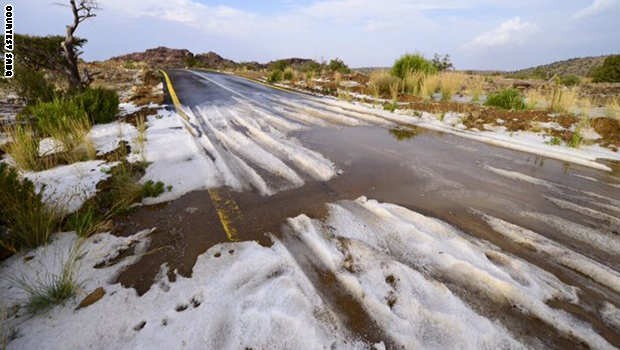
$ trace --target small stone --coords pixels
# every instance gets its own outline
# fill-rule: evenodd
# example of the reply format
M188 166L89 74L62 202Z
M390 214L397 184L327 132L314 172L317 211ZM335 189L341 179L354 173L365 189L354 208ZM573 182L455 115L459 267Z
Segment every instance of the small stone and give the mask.
M76 310L89 306L100 300L106 293L104 289L101 287L99 287L96 289L84 298L75 309Z

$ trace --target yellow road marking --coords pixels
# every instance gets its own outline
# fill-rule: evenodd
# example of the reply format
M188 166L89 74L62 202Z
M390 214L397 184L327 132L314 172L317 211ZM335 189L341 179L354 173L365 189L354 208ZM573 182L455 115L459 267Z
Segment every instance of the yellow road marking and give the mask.
M230 241L239 241L239 235L237 230L233 224L233 220L241 218L241 211L237 204L232 197L229 191L222 189L209 189L208 192L211 200L218 215L221 224L227 236ZM189 122L189 118L183 110L182 105L174 89L170 78L164 70L160 70L166 81L167 88L177 112L186 122ZM195 136L196 136L191 128L186 125L186 128Z

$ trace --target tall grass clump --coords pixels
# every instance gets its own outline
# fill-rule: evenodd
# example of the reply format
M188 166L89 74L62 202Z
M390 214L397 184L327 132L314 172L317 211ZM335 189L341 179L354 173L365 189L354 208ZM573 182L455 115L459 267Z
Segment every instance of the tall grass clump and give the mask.
M427 74L433 74L437 72L437 68L433 64L432 62L426 59L422 55L418 54L405 54L395 61L392 67L391 72L392 75L401 79L405 78L409 72L421 72Z
M54 306L62 304L76 295L77 290L80 288L80 284L77 280L76 276L78 252L76 248L72 248L68 255L60 265L60 271L48 272L43 276L40 275L35 278L22 276L16 279L17 286L23 290L28 297L26 304L26 310L31 314L37 314L49 309Z
M555 112L569 112L572 107L575 106L578 100L578 91L574 88L565 88L558 81L554 86L552 90L551 103L550 108Z
M546 108L549 104L545 95L542 90L538 89L529 89L526 94L526 99L527 107L530 109L542 108Z
M282 75L282 79L286 81L293 81L295 78L295 72L291 67L287 67L283 72Z
M62 151L58 156L68 163L72 163L78 161L86 159L94 159L95 155L95 151L94 147L87 136L91 126L91 122L85 110L78 104L72 100L62 99L55 99L50 102L41 103L28 107L25 113L34 125L37 132L41 137L50 137L62 144Z
M432 98L434 94L440 90L441 84L441 80L439 75L435 74L426 75L422 81L418 96L424 98Z
M101 88L88 88L72 97L71 100L82 110L87 114L92 124L107 123L114 121L119 111L119 98L117 93L113 90Z
M472 102L479 102L482 94L483 92L484 83L484 79L482 77L475 75L471 76L467 84L468 90L471 96Z
M409 71L405 76L402 81L402 92L408 94L419 95L419 92L426 77L426 75L424 72L416 71Z
M386 97L391 96L392 88L400 83L399 77L392 76L389 72L382 70L379 70L371 72L368 85L372 93L378 97Z
M39 155L39 141L35 134L34 130L30 126L26 125L17 124L6 129L5 132L11 141L4 147L6 151L13 159L19 168L26 170L40 170L44 168L44 166L40 160Z
M4 163L0 163L0 223L8 229L0 239L0 244L6 249L14 252L22 248L33 248L48 242L50 234L54 232L59 226L59 211L45 205L43 201L43 189L36 191L32 182L27 179L20 179L16 170Z
M465 74L456 72L443 72L439 74L440 83L440 87L441 97L443 101L449 101L455 93L459 92L463 86L466 76Z
M509 89L505 89L495 93L489 95L484 105L498 107L503 109L512 110L521 110L526 109L527 106L518 89L511 88Z

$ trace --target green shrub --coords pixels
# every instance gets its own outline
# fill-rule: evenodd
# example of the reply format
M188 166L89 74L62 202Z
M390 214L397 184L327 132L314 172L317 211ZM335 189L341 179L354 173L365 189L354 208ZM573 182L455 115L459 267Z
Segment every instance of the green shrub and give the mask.
M267 81L273 83L281 81L283 78L283 72L280 70L275 70L271 72L267 78Z
M25 99L27 105L31 105L40 102L48 102L54 99L55 93L55 89L53 85L46 80L44 75L41 71L37 71L32 69L22 68L18 66L16 71L14 80L16 85L18 95Z
M404 79L410 72L421 72L427 74L432 74L437 72L437 68L433 64L432 62L426 59L420 54L405 54L396 60L391 70L391 75Z
M484 105L493 106L505 109L516 110L522 110L526 108L526 104L518 89L510 88L489 95Z
M89 117L92 124L107 123L114 121L119 111L119 98L117 93L113 90L101 88L97 88L91 89L89 88L73 96L72 99L77 106L86 112Z
M328 69L333 72L338 72L344 74L350 73L351 71L349 67L344 63L344 61L338 58L337 58L330 60L330 61L328 65Z
M574 86L580 84L581 80L578 76L573 74L568 74L570 75L564 75L560 77L560 83L568 87Z
M156 182L151 181L153 180L149 180L143 184L141 192L141 196L142 198L149 197L156 197L163 193L164 191L164 183L160 181Z
M547 143L550 145L561 145L561 139L559 137L555 136L553 136Z
M30 117L41 137L46 137L65 134L72 133L72 124L76 121L80 123L88 123L88 117L84 109L70 99L63 99L57 98L50 102L42 102L27 108L20 114L20 118Z
M391 103L386 103L383 105L383 109L387 111L394 112L398 107L399 106L395 103L393 102Z
M581 144L583 142L583 138L579 129L579 128L573 132L569 141L568 142L569 147L576 148L578 148Z
M0 163L0 223L8 229L0 239L0 245L11 251L16 251L23 247L33 248L48 242L49 236L58 226L59 222L57 212L49 208L43 203L42 196L44 189L36 192L33 183L26 179L20 179L15 169L11 168L4 163Z
M278 61L274 61L269 64L269 69L276 71L283 71L289 66L289 62L286 60L276 60Z
M601 66L594 68L591 74L594 82L620 82L620 55L613 55L606 58Z

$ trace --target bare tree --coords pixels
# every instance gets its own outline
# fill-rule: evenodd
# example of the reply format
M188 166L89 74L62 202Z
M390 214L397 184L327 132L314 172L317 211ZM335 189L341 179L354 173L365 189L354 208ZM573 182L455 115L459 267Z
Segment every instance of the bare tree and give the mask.
M69 0L69 4L73 15L73 22L66 26L66 32L64 40L61 44L62 49L67 62L67 72L70 88L80 90L86 87L90 84L91 76L85 69L82 76L80 73L78 63L79 56L82 52L78 51L77 46L80 40L75 38L74 34L80 24L87 19L97 15L93 12L99 8L96 0L78 0L76 5L76 0Z

